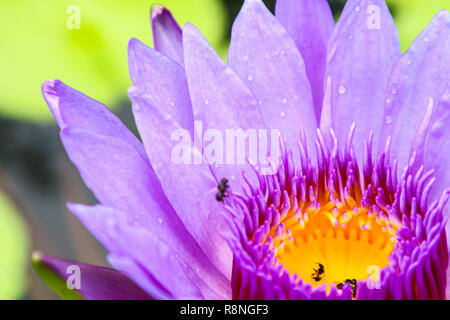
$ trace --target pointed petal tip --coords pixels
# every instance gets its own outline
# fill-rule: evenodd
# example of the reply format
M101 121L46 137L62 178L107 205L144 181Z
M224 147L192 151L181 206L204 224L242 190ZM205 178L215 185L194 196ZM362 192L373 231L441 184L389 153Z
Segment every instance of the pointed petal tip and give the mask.
M161 5L157 4L152 4L150 12L151 12L151 19L153 20L166 11L168 11L170 12L167 8Z
M160 18L165 19L165 18L174 19L172 12L166 7L162 5L158 4L154 4L151 6L150 15L152 24L157 20Z
M448 9L440 9L436 14L430 21L425 29L426 30L430 25L434 24L440 27L445 28L445 27L450 28L450 13Z
M266 10L270 12L270 11L263 1L261 0L245 0L242 6L241 11L254 10L259 10L261 9Z
M186 52L187 48L192 46L192 44L197 42L201 39L202 40L207 41L206 39L199 29L193 24L189 22L187 22L184 26L182 30L182 38L184 51L184 55L185 65L186 63L186 58L187 54Z
M131 37L128 41L128 46L127 44L128 49L132 48L137 45L140 41L136 38L135 37Z
M202 46L208 50L214 51L217 54L216 50L212 47L209 41L202 32L197 26L189 22L184 25L183 30L183 44L184 50L188 50L187 47L193 47ZM188 54L184 51L184 57L185 61Z
M70 202L68 202L67 201L66 206L69 210L75 209L79 206L81 206L81 204L74 203Z
M87 264L47 255L38 251L32 252L32 262L33 268L37 274L47 286L62 298L68 300L82 300L87 299L92 300L132 300L153 299L150 296L124 274L118 270L94 265ZM69 286L73 273L67 272L76 266L80 275L78 285Z
M33 263L42 261L43 259L43 253L39 251L33 251L32 253L32 257L31 259Z
M245 0L243 6L244 8L244 6L255 5L261 5L262 3L262 1L260 0Z
M448 9L441 9L440 12L439 10L437 15L440 16L446 16L449 20L450 18L450 13Z
M81 209L86 206L84 206L80 204L77 204L68 202L66 205L67 209L75 216L82 221L83 220L83 216L84 210Z
M139 112L140 110L139 104L142 103L141 98L144 94L145 96L145 90L144 90L138 86L130 86L127 90L128 95L132 103L132 107L134 112ZM148 99L150 98L148 97L147 97Z
M197 32L198 30L198 29L194 24L190 22L186 22L184 25L183 30L183 37L184 39L184 35L188 33Z
M43 83L41 87L43 95L54 94L56 90L56 88L59 84L63 84L62 83L60 80L56 79L49 79Z
M450 27L450 13L448 9L440 9L436 14L431 20L429 23L430 24L434 22L432 21L439 21L440 24L445 24L445 22L447 23L447 27Z
M129 59L131 58L135 58L136 52L137 50L138 52L139 47L143 45L143 43L138 39L134 37L133 37L128 40L127 49Z
M59 109L59 105L58 101L59 97L59 88L65 84L57 79L51 79L44 82L41 87L41 90L43 97L47 104L56 122L62 127L63 123L61 116L61 113Z
M154 5L151 9L151 23L153 36L154 48L168 57L183 66L182 34L182 30L178 23L169 9L160 5Z
M137 86L133 85L133 86L128 87L127 91L129 96L130 96L130 98L137 96L142 90L143 89L141 89Z
M67 209L77 217L80 219L82 219L85 214L90 214L87 209L92 208L92 209L96 208L100 208L103 207L99 204L93 205L91 206L83 204L67 202L66 205Z
M68 300L82 300L85 298L77 291L68 289L65 279L62 277L58 271L58 266L54 265L60 263L59 259L50 257L39 251L34 251L31 258L32 266L37 275L41 278L43 282L47 284L47 286L62 298Z

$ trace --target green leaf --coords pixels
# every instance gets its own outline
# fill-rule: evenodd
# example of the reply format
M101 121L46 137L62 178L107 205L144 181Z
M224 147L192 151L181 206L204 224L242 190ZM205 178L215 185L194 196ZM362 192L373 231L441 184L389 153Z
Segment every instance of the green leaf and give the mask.
M76 290L69 289L64 278L60 277L53 269L48 266L42 258L40 252L34 252L32 256L32 264L35 271L42 280L46 283L49 288L57 294L63 299L68 300L85 300Z
M402 44L402 50L405 52L413 41L420 33L438 12L440 9L450 9L450 2L447 0L419 1L405 0L389 0L388 3L391 7L394 15L394 19L397 26Z
M27 287L27 265L29 254L28 234L24 222L21 218L16 209L10 202L8 198L2 193L0 193L0 300L9 299L17 299L23 296Z
M136 37L151 46L150 8L153 3L157 2L168 7L182 26L187 20L197 25L216 48L220 50L225 30L225 12L219 0L95 0L1 0L0 5L0 28L2 35L0 54L0 114L35 120L51 120L51 115L42 97L40 90L41 84L46 80L56 78L111 107L127 97L127 87L131 85L129 79L127 61L127 45L129 38Z

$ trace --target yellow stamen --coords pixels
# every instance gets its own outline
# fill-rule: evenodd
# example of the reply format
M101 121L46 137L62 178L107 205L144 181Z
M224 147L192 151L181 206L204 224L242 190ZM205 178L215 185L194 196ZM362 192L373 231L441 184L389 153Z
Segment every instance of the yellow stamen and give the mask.
M366 280L370 275L373 282L374 267L381 269L389 264L388 257L394 249L395 239L395 234L400 226L386 218L370 213L368 209L357 206L350 208L350 204L357 205L353 199L346 199L346 204L325 203L318 208L304 208L301 215L290 212L282 221L284 225L284 231L281 235L276 233L277 227L272 228L269 235L274 239L273 246L277 260L292 274L297 273L300 278L316 287L326 283L329 290L331 283L339 284L347 279ZM324 273L320 275L320 280L313 279L319 264L324 266Z

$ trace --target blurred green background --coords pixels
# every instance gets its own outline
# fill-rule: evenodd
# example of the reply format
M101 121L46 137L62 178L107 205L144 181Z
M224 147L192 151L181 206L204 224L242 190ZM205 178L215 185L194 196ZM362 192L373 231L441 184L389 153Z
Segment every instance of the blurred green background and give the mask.
M65 202L95 203L95 199L85 187L75 169L68 160L60 144L57 128L41 96L40 87L46 79L57 78L109 106L134 130L129 101L126 94L129 83L126 48L129 37L136 37L148 44L152 42L148 11L154 2L169 7L180 24L190 21L199 27L219 53L224 56L228 45L231 25L242 4L242 0L8 0L1 0L0 5L0 28L2 37L0 54L0 299L47 299L55 297L30 269L30 249L37 249L51 254L95 264L106 265L104 250L96 241L65 208ZM406 50L413 40L439 10L450 6L448 0L389 0L388 4L399 29L402 42L402 49ZM345 0L329 0L336 20L345 4ZM74 23L79 9L80 25L79 30ZM273 11L275 1L265 1L268 7Z

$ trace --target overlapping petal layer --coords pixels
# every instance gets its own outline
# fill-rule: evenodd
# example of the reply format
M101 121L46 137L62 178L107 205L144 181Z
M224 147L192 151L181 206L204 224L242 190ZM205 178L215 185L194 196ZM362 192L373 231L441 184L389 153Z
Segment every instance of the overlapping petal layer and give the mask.
M331 79L330 95L331 102L330 117L322 112L322 116L328 116L331 120L331 125L340 141L345 141L349 128L355 120L358 129L355 133L355 152L359 160L362 160L363 142L371 130L374 135L374 147L378 150L384 110L385 92L392 68L400 55L400 43L397 30L384 0L350 0L346 4L343 12L332 34L328 44L327 55L326 79ZM321 128L324 132L328 132L329 128L325 127L321 123Z
M405 55L401 56L397 32L384 0L349 0L335 28L327 2L307 0L279 0L275 18L260 0L246 0L233 28L231 44L227 64L216 54L199 30L189 23L181 29L166 8L154 6L151 17L155 41L155 50L132 38L128 44L130 75L133 85L129 90L141 142L103 105L56 80L50 80L43 85L43 94L61 130L61 138L69 156L101 204L94 207L70 205L71 209L108 250L110 263L121 272L118 283L126 276L138 285L130 292L130 298L145 292L148 297L163 299L271 298L320 299L426 299L444 298L448 256L444 217L449 182L447 152L443 152L448 143L449 71L449 16L446 10L438 14ZM279 229L284 218L304 205L320 206L319 198L331 202L357 200L356 204L400 225L396 234L397 243L381 275L381 290L366 290L367 279L360 279L358 292L347 286L315 289L304 279L300 281L275 261L269 242L261 243L269 223ZM279 129L285 141L280 169L274 176L251 176L247 165L210 162L203 143L195 144L204 137L197 123L223 137L227 130ZM216 198L217 186L223 177L228 179L232 199L225 199L225 207ZM173 152L181 136L186 138L189 154L183 163L174 160ZM226 226L221 216L225 210L229 213ZM89 294L89 298L108 297L102 294ZM372 158L372 148L380 156ZM325 136L316 131L319 124ZM300 134L300 148L295 147ZM437 179L431 178L433 168Z
M326 68L327 52L327 47L328 41L334 28L334 22L331 10L326 0L307 0L303 1L291 0L279 0L276 4L276 16L296 44L303 57L312 92L316 118L320 119L321 112L324 93L324 80Z

